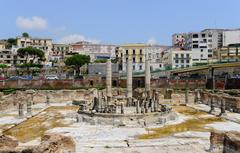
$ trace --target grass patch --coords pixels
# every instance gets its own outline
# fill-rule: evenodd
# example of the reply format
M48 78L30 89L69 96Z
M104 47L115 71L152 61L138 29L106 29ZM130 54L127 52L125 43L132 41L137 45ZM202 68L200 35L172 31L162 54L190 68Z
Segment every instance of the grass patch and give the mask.
M210 132L213 129L208 129L204 128L205 125L216 122L219 122L224 121L220 118L215 117L212 117L208 118L204 118L190 119L182 123L173 125L168 125L161 128L149 129L148 130L152 132L148 134L145 134L138 136L138 139L152 139L164 137L170 136L176 133L178 133L190 131Z
M47 130L57 127L65 127L69 125L63 123L62 121L64 118L60 112L58 111L71 111L69 110L77 111L79 107L75 106L52 106L54 107L50 107L38 115L27 120L23 122L15 127L4 132L4 134L13 136L17 138L20 142L25 143L35 139L39 137L42 137Z

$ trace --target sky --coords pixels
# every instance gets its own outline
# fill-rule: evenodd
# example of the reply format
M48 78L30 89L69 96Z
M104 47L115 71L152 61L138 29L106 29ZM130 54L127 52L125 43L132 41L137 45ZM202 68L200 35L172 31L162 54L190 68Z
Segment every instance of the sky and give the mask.
M240 0L1 0L0 7L0 39L4 39L21 35L22 32L28 32L33 37L52 38L55 43L69 43L84 40L100 43L119 44L130 43L156 43L164 45L171 45L171 35L175 33L194 32L202 30L206 28L240 28Z

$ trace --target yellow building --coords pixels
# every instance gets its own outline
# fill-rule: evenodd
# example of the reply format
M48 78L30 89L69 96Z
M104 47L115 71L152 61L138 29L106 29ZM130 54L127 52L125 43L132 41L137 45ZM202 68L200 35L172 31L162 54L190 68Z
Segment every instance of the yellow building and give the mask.
M5 49L6 41L1 41L0 39L0 50L1 50Z
M145 49L146 45L144 44L126 44L116 48L116 58L118 59L119 65L119 69L124 72L126 72L126 68L128 59L131 59L133 63L133 71L143 71L145 67L144 62L145 64Z
M220 48L218 51L218 60L222 62L231 62L240 61L240 47L222 47L224 48Z

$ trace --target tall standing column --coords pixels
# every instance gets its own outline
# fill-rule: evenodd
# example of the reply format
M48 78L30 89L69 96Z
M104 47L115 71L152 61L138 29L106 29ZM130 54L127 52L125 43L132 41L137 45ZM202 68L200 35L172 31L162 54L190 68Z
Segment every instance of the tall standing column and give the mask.
M128 105L129 103L132 99L132 59L129 58L127 62L127 93Z
M146 59L145 62L145 88L147 95L148 100L150 97L150 84L151 78L150 65L150 61Z
M112 68L111 61L112 60L108 59L106 65L107 63L106 67L107 65L106 76L106 86L107 100L107 106L111 100L112 96Z
M18 113L20 118L24 116L24 112L23 109L24 105L23 104L19 102L18 107Z

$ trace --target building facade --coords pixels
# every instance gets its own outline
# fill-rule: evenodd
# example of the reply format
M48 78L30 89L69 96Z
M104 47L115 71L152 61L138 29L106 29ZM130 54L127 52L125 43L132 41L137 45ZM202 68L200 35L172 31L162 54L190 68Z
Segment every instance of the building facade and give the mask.
M172 37L172 46L177 47L183 48L184 47L186 43L186 39L187 35L186 33L181 33L183 34L179 33L177 34L173 34Z
M19 56L16 54L12 52L12 50L7 49L3 49L1 50L0 51L0 62L1 64L5 64L9 66L13 66L17 64L21 64L26 62L26 58L24 57Z
M151 71L158 70L162 70L164 69L164 65L162 59L164 50L167 50L165 49L170 48L169 46L153 45L146 45L145 49L144 50L145 57L149 60L150 60L150 67Z
M240 46L235 46L237 47L223 47L219 49L218 54L218 58L220 62L239 62L240 60Z
M71 43L72 50L70 50L71 53L76 54L80 54L89 55L91 60L91 62L93 62L97 59L114 59L116 57L115 54L115 50L116 46L115 45L105 44L96 44L84 41L80 42L79 42L72 44Z
M230 45L239 44L240 44L240 29L235 29L237 30L232 29L234 30L227 30L223 32L223 45L221 46L226 47Z
M46 62L50 61L49 55L52 50L53 45L52 40L52 39L37 38L25 37L17 37L17 44L16 48L23 48L31 46L32 47L42 50L45 54Z
M66 57L68 57L68 52L69 54L71 50L71 46L70 45L62 44L53 44L52 50L51 51L49 55L49 57L50 61L59 62L63 62Z
M166 69L171 69L182 68L191 67L192 65L192 51L188 50L189 51L185 50L180 49L182 48L178 48L172 47L174 48L170 48L164 51L163 60L164 65Z
M144 50L146 46L145 44L126 44L121 46L116 49L116 57L118 60L119 66L119 70L123 72L126 72L127 62L129 59L132 60L133 67L133 71L144 71L145 65L145 55Z

